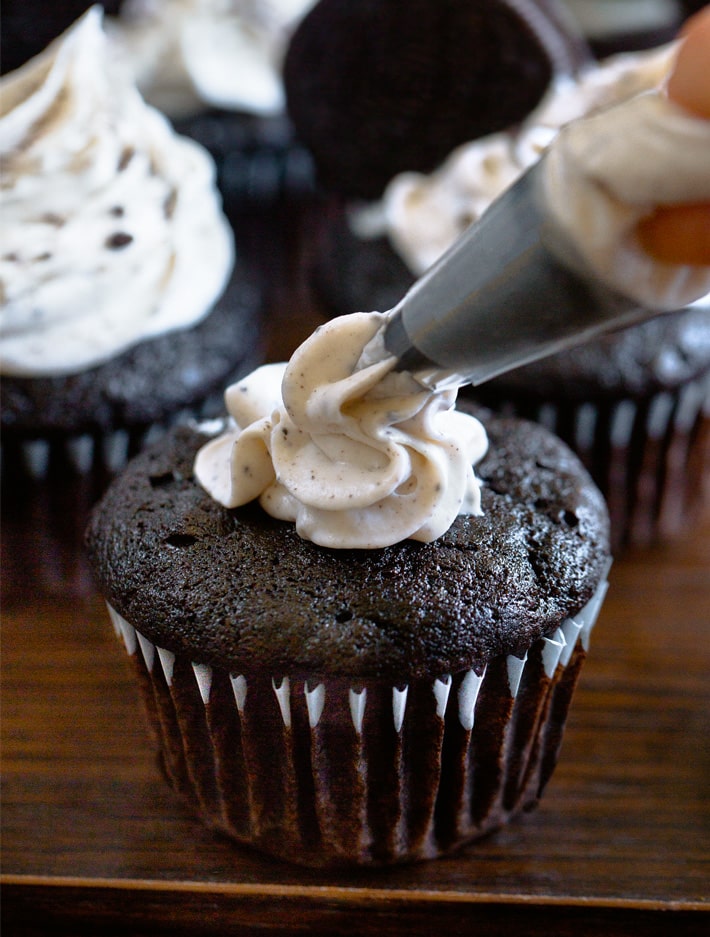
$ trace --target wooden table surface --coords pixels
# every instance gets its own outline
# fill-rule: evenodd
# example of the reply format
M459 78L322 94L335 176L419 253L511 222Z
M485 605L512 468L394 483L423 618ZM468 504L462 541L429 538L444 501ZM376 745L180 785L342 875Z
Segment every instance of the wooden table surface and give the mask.
M3 934L326 934L429 935L445 928L449 934L641 935L704 934L710 926L709 851L710 731L710 592L710 517L673 545L626 554L612 568L610 592L596 628L569 719L559 765L538 809L496 834L446 859L384 871L333 874L284 865L214 836L189 815L161 780L128 664L99 598L90 590L72 596L55 585L44 590L18 572L18 553L28 549L16 520L3 524L2 689L2 852ZM277 327L299 291L279 292L288 272L275 262L271 356L294 337ZM304 314L297 327L307 334L311 323Z

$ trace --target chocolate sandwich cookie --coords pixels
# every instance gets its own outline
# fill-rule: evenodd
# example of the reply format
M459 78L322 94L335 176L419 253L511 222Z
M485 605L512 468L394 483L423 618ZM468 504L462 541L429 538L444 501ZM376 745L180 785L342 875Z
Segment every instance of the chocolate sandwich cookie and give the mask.
M459 143L514 125L530 112L542 96L554 73L574 71L588 56L586 45L552 4L530 0L484 0L474 3L458 0L415 0L406 4L390 0L368 0L355 4L342 0L321 0L301 23L291 40L283 69L288 109L299 137L312 152L322 186L350 198L377 198L391 177L403 170L430 171Z

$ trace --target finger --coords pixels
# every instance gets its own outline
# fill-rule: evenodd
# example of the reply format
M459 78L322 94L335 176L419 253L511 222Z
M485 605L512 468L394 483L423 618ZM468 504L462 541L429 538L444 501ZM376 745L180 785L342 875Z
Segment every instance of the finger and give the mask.
M660 208L637 225L637 235L642 248L657 260L668 263L698 265L710 265L710 205L696 204Z
M667 93L671 100L698 115L710 118L710 4L687 21L680 35L682 41L673 71L667 83Z
M695 204L678 206L660 207L638 224L637 233L642 249L661 262L697 265L710 265L710 205ZM710 60L710 5L687 21L681 33L682 41L674 67L667 84L668 98L698 116L710 118L710 70L707 65Z

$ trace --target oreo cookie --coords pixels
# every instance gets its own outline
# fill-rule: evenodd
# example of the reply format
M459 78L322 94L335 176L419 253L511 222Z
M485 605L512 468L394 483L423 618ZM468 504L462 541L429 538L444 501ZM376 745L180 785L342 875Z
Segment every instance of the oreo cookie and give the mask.
M356 4L342 0L321 0L301 23L291 39L283 70L288 112L300 138L313 153L320 184L349 198L375 198L398 171L430 171L458 144L516 124L536 106L556 73L573 71L590 57L588 47L555 5L539 0L412 0L405 4L391 0L364 0Z

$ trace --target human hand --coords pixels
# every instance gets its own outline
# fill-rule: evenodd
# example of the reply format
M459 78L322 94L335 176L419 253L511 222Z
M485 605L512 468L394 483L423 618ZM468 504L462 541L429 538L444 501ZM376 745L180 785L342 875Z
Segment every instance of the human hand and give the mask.
M637 234L642 248L661 262L696 265L710 265L710 203L694 203L684 205L659 207L637 225ZM710 71L707 66L710 59L710 4L688 20L680 34L682 41L673 71L667 83L668 98L695 115L710 119ZM710 172L710 153L708 153L708 172Z

